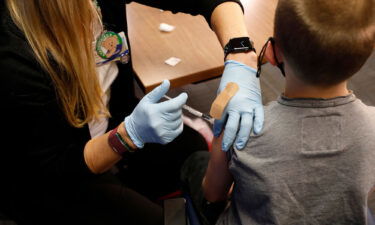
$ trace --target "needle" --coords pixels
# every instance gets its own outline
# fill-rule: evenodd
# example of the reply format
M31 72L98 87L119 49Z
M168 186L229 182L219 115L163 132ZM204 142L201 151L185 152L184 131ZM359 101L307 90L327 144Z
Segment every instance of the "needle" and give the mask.
M213 118L209 115L203 113L185 104L181 107L193 115L197 117L201 118L205 120L211 124L215 123L214 122L214 118ZM168 100L172 99L172 98L166 95L164 95L164 98L168 99Z

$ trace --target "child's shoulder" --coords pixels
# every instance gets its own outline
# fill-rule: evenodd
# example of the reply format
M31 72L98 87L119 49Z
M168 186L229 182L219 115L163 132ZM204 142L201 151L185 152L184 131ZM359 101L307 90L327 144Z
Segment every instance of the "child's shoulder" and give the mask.
M265 104L264 103L264 108L265 110L269 110L274 108L278 106L278 104L276 100L274 100L269 102Z
M375 107L373 106L368 106L368 109L371 114L375 115Z
M362 102L362 100L358 98L357 98L355 102L358 106L361 111L367 114L369 114L375 121L375 106L369 105L365 104L367 103Z
M353 126L357 127L370 135L375 135L375 108L374 106L370 106L364 103L359 99L357 98L355 102L347 108L346 114L347 118L347 123L351 124Z

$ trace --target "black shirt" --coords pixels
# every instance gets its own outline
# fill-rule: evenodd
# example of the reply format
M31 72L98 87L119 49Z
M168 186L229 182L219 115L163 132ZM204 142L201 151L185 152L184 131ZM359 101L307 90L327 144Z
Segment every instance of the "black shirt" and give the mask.
M50 76L44 71L36 60L33 53L24 36L12 21L4 3L6 1L0 1L0 94L2 101L0 113L2 120L2 147L0 151L0 164L1 188L6 190L8 197L17 192L16 190L26 189L34 193L41 192L59 186L72 184L75 180L80 180L94 176L87 167L83 155L83 150L86 143L90 138L88 126L77 128L70 126L66 120L57 100L57 96ZM119 74L111 87L111 96L109 107L112 117L109 122L109 130L119 124L133 109L138 102L134 95L132 66L131 62L125 65L119 65ZM183 0L178 1L166 0L139 0L140 3L175 12L184 12L196 15L201 14L209 21L213 9L219 4L228 0ZM104 24L107 29L117 32L124 31L127 37L125 4L130 2L120 0L99 0ZM237 0L229 0L233 1L241 3Z

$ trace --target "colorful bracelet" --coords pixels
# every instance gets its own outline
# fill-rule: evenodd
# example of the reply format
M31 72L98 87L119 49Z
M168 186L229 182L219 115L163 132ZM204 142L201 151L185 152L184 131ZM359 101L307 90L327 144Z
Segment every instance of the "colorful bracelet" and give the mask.
M108 137L108 142L112 149L117 153L121 155L128 151L129 152L134 152L134 148L133 150L126 141L122 138L121 134L117 132L118 128L117 126L116 128L111 131Z
M120 133L116 132L115 134L116 136L122 144L126 147L129 152L134 152L134 149L130 147L128 143L124 140Z

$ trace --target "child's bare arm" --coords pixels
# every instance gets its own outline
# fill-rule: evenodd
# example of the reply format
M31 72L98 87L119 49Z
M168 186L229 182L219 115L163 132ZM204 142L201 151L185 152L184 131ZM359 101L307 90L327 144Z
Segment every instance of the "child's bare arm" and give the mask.
M226 153L221 150L222 135L218 138L214 138L212 145L212 149L211 156L205 176L202 183L205 196L206 200L211 202L215 202L219 201L226 200L230 189L233 182L233 178L228 169L228 161L226 155Z

